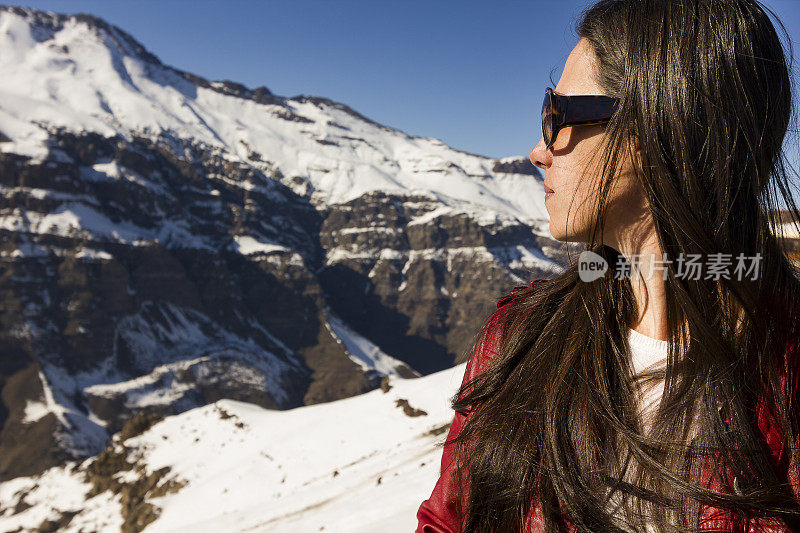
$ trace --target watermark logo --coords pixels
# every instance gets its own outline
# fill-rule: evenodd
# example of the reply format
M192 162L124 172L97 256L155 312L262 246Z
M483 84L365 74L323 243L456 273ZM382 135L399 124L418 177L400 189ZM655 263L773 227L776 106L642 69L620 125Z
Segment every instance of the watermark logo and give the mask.
M734 257L731 253L720 253L708 254L704 262L702 254L680 254L674 259L669 259L665 253L659 258L652 254L635 254L628 258L620 255L613 271L614 279L631 278L633 274L640 275L647 281L660 270L662 279L666 279L671 270L676 278L696 280L743 279L757 280L762 257L760 252L753 256L747 256L741 253ZM600 255L587 250L580 253L578 269L580 279L585 282L591 282L605 275L609 268L607 261Z
M579 258L578 271L580 279L585 282L591 282L603 276L608 269L608 264L606 260L598 254L587 250L585 250L580 253Z

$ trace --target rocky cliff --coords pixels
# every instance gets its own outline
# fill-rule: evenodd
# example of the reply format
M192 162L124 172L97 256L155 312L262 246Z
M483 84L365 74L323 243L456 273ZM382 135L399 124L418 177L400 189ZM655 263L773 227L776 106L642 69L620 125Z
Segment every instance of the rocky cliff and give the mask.
M375 389L386 375L407 377L432 373L462 361L465 349L500 295L516 285L560 271L564 250L548 236L540 173L523 156L497 160L455 150L434 139L412 136L370 120L343 104L312 96L283 97L228 81L210 81L165 65L123 30L88 15L62 15L21 8L0 8L0 231L3 237L0 252L0 480L35 473L65 460L99 454L109 437L137 414L165 416L227 398L278 410L347 397Z

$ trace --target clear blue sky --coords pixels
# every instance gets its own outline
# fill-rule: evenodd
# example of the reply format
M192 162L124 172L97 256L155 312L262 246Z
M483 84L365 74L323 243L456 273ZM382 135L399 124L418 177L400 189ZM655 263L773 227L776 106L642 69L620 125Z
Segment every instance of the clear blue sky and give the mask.
M263 85L282 97L303 94L324 96L344 103L376 121L413 134L438 138L455 148L493 157L527 154L541 136L539 114L544 86L559 78L563 64L576 39L572 28L579 11L590 2L583 0L486 1L298 0L286 1L120 0L31 1L10 3L65 13L85 12L97 15L129 32L165 63L213 79L230 79L252 87ZM800 60L800 0L766 0L765 4L776 12L788 30Z

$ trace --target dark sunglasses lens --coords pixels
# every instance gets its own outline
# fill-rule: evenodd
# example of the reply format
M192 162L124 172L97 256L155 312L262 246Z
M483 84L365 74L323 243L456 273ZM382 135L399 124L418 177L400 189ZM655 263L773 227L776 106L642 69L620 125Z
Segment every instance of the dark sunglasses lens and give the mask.
M541 115L542 125L542 134L546 144L550 143L552 132L552 113L551 100L549 91L546 91L543 102Z

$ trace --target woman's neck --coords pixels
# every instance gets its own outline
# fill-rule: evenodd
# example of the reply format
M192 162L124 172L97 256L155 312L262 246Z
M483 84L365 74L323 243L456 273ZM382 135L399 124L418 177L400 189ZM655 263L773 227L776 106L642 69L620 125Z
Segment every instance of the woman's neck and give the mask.
M629 274L631 287L638 309L638 315L631 325L631 329L648 337L660 340L669 340L669 330L667 320L666 295L666 283L663 269L666 268L662 251L654 231L639 231L630 233L628 240L616 241L613 246L619 253L625 257L632 268ZM745 310L733 299L729 299L725 305L732 305L731 315L736 315L736 330L740 332L746 318ZM686 338L682 344L686 345L690 342ZM719 301L727 301L721 296ZM685 332L688 334L688 324Z
M631 277L631 286L640 314L631 326L637 332L652 338L662 340L668 340L669 332L667 324L666 309L665 282L660 271L656 271L646 279L639 278L634 270ZM642 276L647 277L646 270Z
M668 332L666 309L666 286L663 269L663 254L653 227L650 225L638 224L634 231L627 231L627 238L617 239L608 244L625 257L631 267L629 274L631 287L640 313L631 326L637 332L655 339L668 340Z

